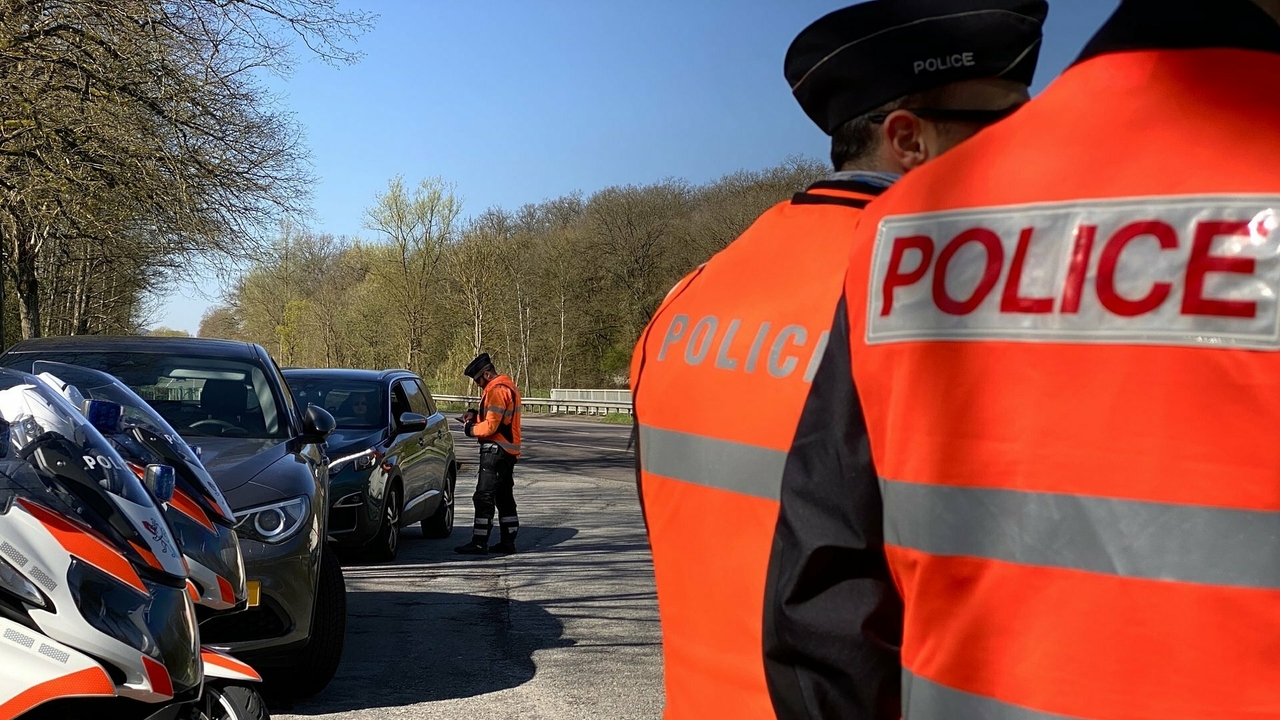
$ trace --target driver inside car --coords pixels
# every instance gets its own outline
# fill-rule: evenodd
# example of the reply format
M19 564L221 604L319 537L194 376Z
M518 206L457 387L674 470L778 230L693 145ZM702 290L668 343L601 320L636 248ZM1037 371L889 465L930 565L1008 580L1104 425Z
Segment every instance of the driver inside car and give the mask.
M371 403L367 392L351 392L338 409L337 416L340 423L347 423L360 426L368 425L371 420Z

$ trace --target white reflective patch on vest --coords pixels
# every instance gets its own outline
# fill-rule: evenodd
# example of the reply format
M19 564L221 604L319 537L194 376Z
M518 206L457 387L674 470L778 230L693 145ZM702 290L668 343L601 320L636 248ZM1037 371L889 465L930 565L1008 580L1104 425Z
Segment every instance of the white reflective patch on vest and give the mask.
M879 226L873 258L866 339L868 344L944 340L998 340L1237 347L1274 350L1280 348L1280 316L1276 304L1280 285L1280 196L1210 196L1096 201L945 212L885 218Z

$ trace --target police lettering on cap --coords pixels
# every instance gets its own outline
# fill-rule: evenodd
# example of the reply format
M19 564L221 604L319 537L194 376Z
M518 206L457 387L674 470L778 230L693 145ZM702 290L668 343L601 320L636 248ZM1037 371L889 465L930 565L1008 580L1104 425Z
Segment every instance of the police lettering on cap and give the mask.
M473 380L475 380L481 372L492 364L489 353L482 353L469 363L464 371L465 375Z
M806 28L793 42L786 55L784 72L794 95L808 116L829 135L846 122L902 97L960 81L983 78L1003 78L1030 85L1038 60L1048 4L1042 0L873 0L829 13Z

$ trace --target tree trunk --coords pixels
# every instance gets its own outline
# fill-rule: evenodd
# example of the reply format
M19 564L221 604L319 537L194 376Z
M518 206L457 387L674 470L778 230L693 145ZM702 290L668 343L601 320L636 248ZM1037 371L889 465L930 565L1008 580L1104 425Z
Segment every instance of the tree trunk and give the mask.
M562 381L565 350L566 326L566 298L563 290L560 294L560 311L559 318L560 322L559 333L559 344L557 356L556 383L557 388L562 387Z
M16 285L19 298L19 307L20 321L23 339L27 339L41 337L41 318L39 296L39 282L36 276L34 267L25 263L20 265Z

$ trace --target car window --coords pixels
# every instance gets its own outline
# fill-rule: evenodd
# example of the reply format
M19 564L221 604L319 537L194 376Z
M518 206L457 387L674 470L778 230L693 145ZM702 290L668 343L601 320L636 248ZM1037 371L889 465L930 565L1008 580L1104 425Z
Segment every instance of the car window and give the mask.
M301 420L300 408L298 408L292 396L288 391L288 384L283 374L275 360L268 353L267 357L270 368L274 374L276 384L284 390L282 401L283 409L286 414L294 418L295 423Z
M382 385L376 382L362 381L350 381L317 375L292 375L288 380L290 390L296 402L303 407L309 404L323 408L333 415L340 429L373 429L386 427L387 421L386 405Z
M392 385L391 396L392 417L397 423L404 412L411 412L407 394L404 389L401 382L398 381Z
M423 413L429 416L434 415L437 411L436 404L432 395L421 380L416 380L415 383L427 405L428 413Z
M155 353L77 351L73 352L25 353L20 357L26 371L35 360L48 360L86 366L114 375L151 404L167 422L184 435L273 439L289 437L289 430L282 398L277 398L264 370L256 364L238 360Z
M406 393L411 412L417 413L429 417L432 413L429 408L425 398L416 382L412 380L405 380L401 384Z

